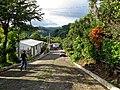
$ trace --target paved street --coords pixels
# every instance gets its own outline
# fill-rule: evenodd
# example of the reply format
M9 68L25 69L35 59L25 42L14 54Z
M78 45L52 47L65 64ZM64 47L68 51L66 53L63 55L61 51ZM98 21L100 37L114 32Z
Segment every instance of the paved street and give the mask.
M0 90L108 90L101 85L101 84L85 73L78 68L72 63L70 61L68 57L59 57L60 51L55 51L53 52L52 52L48 55L40 59L41 60L34 61L28 64L27 70L20 71L19 67L16 67L7 71L3 73L0 73Z

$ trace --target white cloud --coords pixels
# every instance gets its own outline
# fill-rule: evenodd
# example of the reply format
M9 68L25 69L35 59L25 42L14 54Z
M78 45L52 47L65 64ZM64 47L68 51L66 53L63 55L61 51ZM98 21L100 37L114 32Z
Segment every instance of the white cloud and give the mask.
M66 7L69 7L79 5L84 5L88 4L88 0L37 0L38 4L42 7L40 8L57 8L64 7L62 8Z
M73 23L75 20L80 18L87 14L89 10L88 9L88 0L37 0L38 3L42 9L42 12L46 14L43 17L44 20L41 22L33 21L34 26L35 25L42 26L60 26L65 25L69 23Z
M49 15L51 16L47 18L43 21L47 21L45 22L50 21L51 23L55 23L59 26L65 25L71 22L71 23L75 21L77 18L73 18L61 16L53 15Z
M43 8L57 8L61 6L64 2L64 0L37 0L38 4Z

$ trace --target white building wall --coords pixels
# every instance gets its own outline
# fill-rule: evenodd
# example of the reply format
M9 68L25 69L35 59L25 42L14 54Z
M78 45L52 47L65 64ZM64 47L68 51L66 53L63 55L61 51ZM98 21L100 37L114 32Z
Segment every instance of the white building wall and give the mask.
M36 49L34 49L35 51L35 55L37 55L37 45L33 47Z
M36 55L40 54L41 50L41 48L40 44L39 44L35 46L35 55Z
M24 49L26 51L31 49L31 47L25 44L21 43L20 44L20 52L21 54Z
M40 45L41 49L43 46L43 42L41 42Z
M32 56L36 56L36 55L40 54L41 50L41 48L39 44L35 46L32 46L31 50L32 48L31 52L32 50Z
M20 43L20 52L21 54L24 49L26 51L29 50L31 55L34 56L35 56L41 53L41 49L43 45L42 42L34 46L30 46L22 43Z

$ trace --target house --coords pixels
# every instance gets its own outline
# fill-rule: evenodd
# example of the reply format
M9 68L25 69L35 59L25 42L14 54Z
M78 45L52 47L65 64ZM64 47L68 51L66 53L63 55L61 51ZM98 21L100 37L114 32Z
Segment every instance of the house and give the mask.
M41 49L43 45L43 41L40 41L32 39L24 39L26 40L21 40L20 43L20 54L24 49L27 53L28 54L32 55L30 56L35 56L41 53Z
M60 47L60 43L52 43L53 47L59 48Z
M52 43L52 48L56 49L60 47L60 43Z

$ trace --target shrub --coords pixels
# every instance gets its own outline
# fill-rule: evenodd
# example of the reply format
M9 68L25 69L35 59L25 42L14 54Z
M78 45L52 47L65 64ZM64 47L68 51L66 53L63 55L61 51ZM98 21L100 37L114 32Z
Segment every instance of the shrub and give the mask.
M2 59L3 54L3 50L1 46L0 47L0 64L2 62L3 58Z
M10 53L8 55L8 59L10 62L17 63L19 62L18 58L15 52Z
M108 69L113 71L115 67L116 64L120 63L120 42L115 42L109 39L106 39L103 44L102 49L105 61L108 67Z
M68 51L67 53L69 56L74 54L74 52L72 51Z
M81 56L82 55L78 52L74 53L71 57L71 59L73 62L79 60Z

